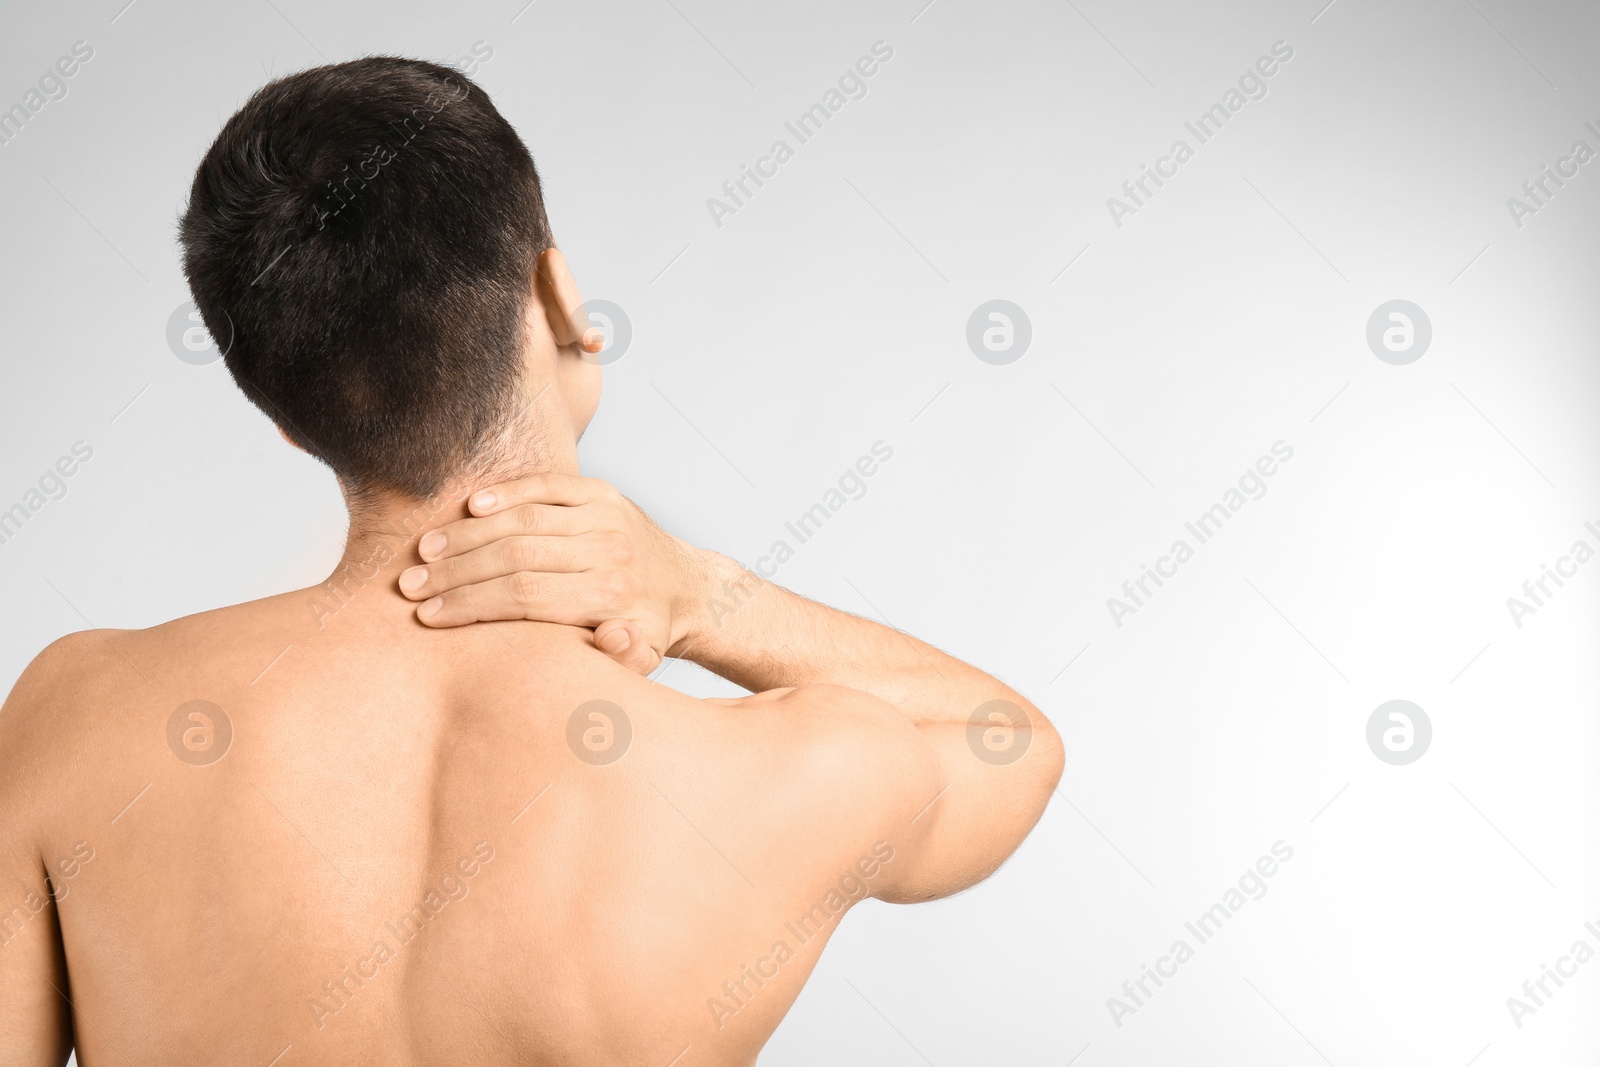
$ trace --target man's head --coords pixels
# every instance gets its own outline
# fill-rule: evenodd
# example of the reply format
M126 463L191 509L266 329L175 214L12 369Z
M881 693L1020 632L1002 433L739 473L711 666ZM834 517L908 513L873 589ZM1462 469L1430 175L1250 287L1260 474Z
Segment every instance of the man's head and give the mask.
M239 386L295 444L328 463L352 498L429 497L457 478L575 466L573 447L598 400L598 370L572 346L580 299L551 236L534 161L518 136L480 88L455 70L412 59L375 57L300 72L262 87L225 125L197 171L180 229L186 273L196 304Z

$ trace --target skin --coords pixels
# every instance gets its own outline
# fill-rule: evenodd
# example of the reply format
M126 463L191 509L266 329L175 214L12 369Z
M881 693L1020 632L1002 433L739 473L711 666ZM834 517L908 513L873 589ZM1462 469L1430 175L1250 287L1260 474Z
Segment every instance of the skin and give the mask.
M803 599L668 535L607 484L578 477L575 443L598 403L599 381L571 273L552 250L531 283L521 439L540 441L536 473L514 446L490 474L514 474L479 500L465 478L430 503L390 498L354 500L348 548L328 583L135 631L92 630L56 641L28 666L0 713L0 1064L61 1065L74 1043L84 1067L106 1064L749 1064L793 1002L845 911L866 897L907 904L954 893L990 875L1034 826L1062 772L1062 745L1042 713L1001 682L904 634ZM666 654L689 658L752 691L745 699L695 700L643 677ZM1012 717L969 729L974 710L998 699Z

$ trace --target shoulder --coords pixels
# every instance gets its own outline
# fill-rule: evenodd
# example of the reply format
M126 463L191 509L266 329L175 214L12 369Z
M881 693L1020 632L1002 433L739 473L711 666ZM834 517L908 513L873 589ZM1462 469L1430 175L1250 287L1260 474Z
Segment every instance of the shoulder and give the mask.
M89 767L126 761L130 732L145 726L145 713L168 702L186 650L219 643L205 640L198 616L139 630L93 629L71 633L50 643L29 662L0 706L0 765L16 771L12 779L47 779L69 765L80 786Z
M116 707L105 703L163 699L175 677L191 677L197 669L219 665L244 671L260 666L252 658L271 641L261 636L290 609L283 605L289 595L204 611L141 629L93 629L71 633L52 642L35 656L15 682L0 718L0 731L21 729L23 720L54 722L67 718L74 709Z
M87 630L61 637L39 652L19 676L0 710L0 751L15 752L18 748L47 738L52 732L71 727L85 703L100 695L111 695L139 679L139 670L118 645L128 646L131 631Z
M63 773L78 762L86 740L108 733L94 715L94 709L116 708L131 680L138 681L136 671L118 656L115 643L124 639L125 631L92 630L73 633L53 642L35 656L16 681L0 708L0 764L7 772L0 776L0 808L22 816L43 802L60 783Z
M105 746L117 744L119 729L133 725L131 711L166 707L211 679L249 680L283 647L273 637L288 630L283 620L294 616L304 627L311 624L298 616L298 594L287 595L204 611L141 629L94 629L68 634L45 647L19 675L0 713L0 753L37 740L65 742L68 750L81 755L92 742Z
M129 631L105 630L87 630L73 633L57 639L37 654L17 679L0 713L0 736L12 735L57 718L70 707L73 697L100 684L112 681L118 641L125 641ZM130 675L137 673L130 661L124 665Z

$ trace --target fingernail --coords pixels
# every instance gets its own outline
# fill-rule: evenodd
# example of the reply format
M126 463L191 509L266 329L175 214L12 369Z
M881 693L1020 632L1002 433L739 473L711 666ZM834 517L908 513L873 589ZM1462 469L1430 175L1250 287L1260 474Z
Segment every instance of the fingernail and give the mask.
M472 497L471 502L472 507L476 510L486 510L494 507L496 502L496 497L492 492L484 491L476 494Z
M631 646L631 639L625 630L618 630L608 635L606 641L608 651L613 654L619 654L627 651Z
M434 597L420 605L417 610L418 617L422 619L426 619L435 615L439 612L443 605L442 598L438 597Z
M418 545L419 554L425 559L430 559L442 552L446 544L446 537L442 532L434 531L422 538Z
M414 567L403 572L400 576L398 581L401 589L406 592L413 592L419 589L427 582L427 568L421 567Z

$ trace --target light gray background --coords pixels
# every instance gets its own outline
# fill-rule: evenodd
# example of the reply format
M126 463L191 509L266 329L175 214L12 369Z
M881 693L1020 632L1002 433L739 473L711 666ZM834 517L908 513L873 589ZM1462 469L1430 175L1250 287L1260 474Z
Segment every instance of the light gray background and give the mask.
M10 106L80 38L95 56L0 154L4 395L0 403L0 508L11 506L79 438L95 456L0 552L4 685L55 636L88 626L134 627L319 581L339 554L344 517L331 475L283 443L216 365L180 363L165 342L166 319L185 298L173 230L195 164L225 118L271 73L385 51L441 59L491 47L478 76L536 154L556 231L586 294L626 307L635 331L582 451L588 473L614 481L675 533L751 562L880 438L895 456L777 577L804 593L897 624L1005 677L1053 715L1069 747L1063 787L1031 839L995 878L959 898L912 909L869 904L852 914L762 1062L795 1064L1577 1064L1600 1055L1600 961L1591 962L1519 1030L1505 1003L1600 920L1596 705L1600 562L1591 562L1519 629L1505 603L1600 518L1596 479L1598 161L1518 228L1505 201L1600 123L1600 10L1575 0L977 3L971 0L755 5L703 0L476 0L448 5L97 0L0 14L0 106ZM1105 603L1280 438L1295 458L1135 616L1115 627ZM895 56L736 216L715 227L705 203L879 39ZM1295 858L1137 1014L1115 1027L1106 1003L1281 838ZM1106 203L1280 39L1295 58L1135 216L1114 227ZM994 297L1017 302L1032 318L1032 347L1009 367L980 363L963 339L971 310ZM1366 747L1368 715L1394 697L1425 708L1435 737L1418 763L1390 767ZM1425 308L1435 335L1423 359L1397 368L1367 349L1367 316L1395 297ZM728 687L681 663L666 678L699 694Z

